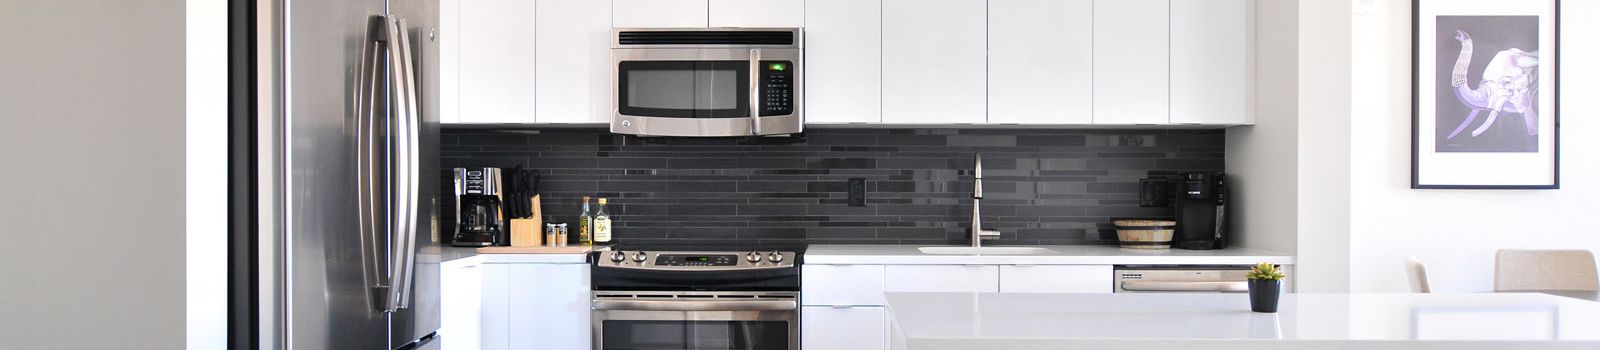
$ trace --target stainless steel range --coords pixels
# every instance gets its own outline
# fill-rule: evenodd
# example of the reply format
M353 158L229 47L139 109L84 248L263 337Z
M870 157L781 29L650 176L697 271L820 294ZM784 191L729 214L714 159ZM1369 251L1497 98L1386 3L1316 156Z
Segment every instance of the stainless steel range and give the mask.
M736 250L672 249L646 250L635 246L594 254L591 275L594 349L711 349L798 350L799 333L798 306L800 250Z

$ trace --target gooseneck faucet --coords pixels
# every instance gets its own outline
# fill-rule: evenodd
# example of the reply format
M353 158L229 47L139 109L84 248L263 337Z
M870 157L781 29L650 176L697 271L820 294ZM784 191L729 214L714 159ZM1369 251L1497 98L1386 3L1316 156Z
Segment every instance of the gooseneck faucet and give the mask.
M982 176L982 161L981 154L975 154L975 162L973 176L973 186L971 227L970 231L971 241L971 246L975 248L981 247L981 239L985 236L999 236L1001 232L994 230L983 230L981 224L980 206L983 195Z

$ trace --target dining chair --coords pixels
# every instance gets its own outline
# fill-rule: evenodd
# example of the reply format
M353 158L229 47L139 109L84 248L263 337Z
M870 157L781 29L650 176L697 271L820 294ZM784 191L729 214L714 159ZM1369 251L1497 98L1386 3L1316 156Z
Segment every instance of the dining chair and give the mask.
M1534 291L1541 290L1564 291L1600 291L1600 275L1597 271L1596 262L1593 254L1586 250L1528 250L1502 249L1497 252L1495 263L1495 291Z
M1412 293L1431 293L1430 286L1425 266L1417 257L1413 256L1407 259L1406 264L1406 272L1408 276L1410 289Z

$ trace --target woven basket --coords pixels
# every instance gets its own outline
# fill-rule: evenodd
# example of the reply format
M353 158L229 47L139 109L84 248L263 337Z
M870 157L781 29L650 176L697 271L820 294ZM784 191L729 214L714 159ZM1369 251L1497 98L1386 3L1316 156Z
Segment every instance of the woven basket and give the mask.
M1117 230L1119 242L1123 248L1142 249L1170 249L1176 222L1172 221L1148 220L1119 220L1113 222Z

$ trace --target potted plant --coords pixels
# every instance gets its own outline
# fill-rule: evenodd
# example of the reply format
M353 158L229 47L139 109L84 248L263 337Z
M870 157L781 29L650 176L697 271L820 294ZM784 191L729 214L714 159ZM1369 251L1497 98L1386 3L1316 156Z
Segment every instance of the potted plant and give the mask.
M1248 275L1248 290L1252 311L1266 313L1276 313L1282 285L1283 274L1276 265L1263 262L1254 266Z

